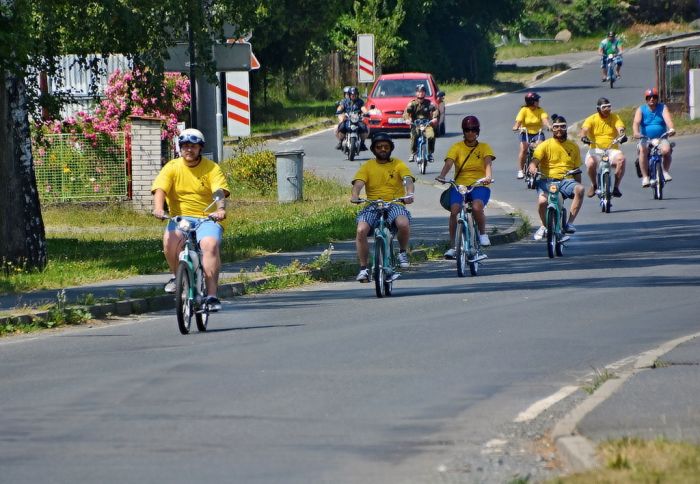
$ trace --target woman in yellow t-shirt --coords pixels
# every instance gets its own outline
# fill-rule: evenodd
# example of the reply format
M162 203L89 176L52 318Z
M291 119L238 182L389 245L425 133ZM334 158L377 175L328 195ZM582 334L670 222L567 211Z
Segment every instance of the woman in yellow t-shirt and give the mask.
M544 134L541 130L546 126L551 132L551 126L548 113L543 110L539 105L540 96L535 92L528 92L525 96L525 105L521 107L515 119L515 123L513 127L513 131L521 131L519 138L520 139L519 146L517 178L523 180L525 172L525 162L528 149L529 143L534 141L537 144L544 140Z

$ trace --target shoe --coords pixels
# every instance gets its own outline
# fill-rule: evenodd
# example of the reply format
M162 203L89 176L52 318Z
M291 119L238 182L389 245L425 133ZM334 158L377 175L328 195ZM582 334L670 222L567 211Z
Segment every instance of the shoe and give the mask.
M612 192L613 197L619 198L622 197L622 193L620 191L618 187L614 187L613 191Z
M649 187L650 185L650 178L647 176L642 178L642 187Z
M576 228L573 224L567 223L564 228L564 232L567 233L572 234L576 232Z
M480 234L479 237L479 242L481 246L490 246L491 244L490 238L489 238L488 234Z
M449 260L453 260L454 259L456 255L456 250L453 248L449 248L444 254L444 258Z
M589 187L586 193L587 197L592 198L596 193L597 187L594 185L593 185Z
M176 291L176 281L175 277L172 277L164 286L164 291L167 293L175 293Z
M401 275L399 272L395 272L389 277L389 281L392 282L398 279Z
M518 170L517 175L516 173L516 178L519 179L524 179L525 175L523 170Z
M362 269L361 269L356 277L356 281L363 283L365 283L369 282L369 270L366 268Z
M570 236L566 235L565 235L561 237L559 241L560 243L564 243L570 240Z
M336 144L335 149L337 150L341 150L342 148L342 141L340 141Z
M649 184L651 187L655 187L657 184L657 180L655 179L651 179Z
M428 156L428 160L430 163L434 162L434 159L433 154L429 154Z
M542 240L545 236L547 231L545 226L540 226L533 236L533 239L537 241Z
M601 79L601 82L606 82L608 79L609 78L605 77Z
M665 171L663 171L664 180L665 182L669 182L672 181L672 177L669 172Z
M366 142L362 142L360 146L360 151L367 151L368 149L365 143Z
M206 305L209 312L218 312L222 308L220 300L217 297L213 296L207 296L204 301L205 305Z
M415 160L415 154L411 154L409 157L408 161L410 162L414 162Z
M398 256L399 266L402 268L406 268L410 267L410 263L406 252L399 252Z

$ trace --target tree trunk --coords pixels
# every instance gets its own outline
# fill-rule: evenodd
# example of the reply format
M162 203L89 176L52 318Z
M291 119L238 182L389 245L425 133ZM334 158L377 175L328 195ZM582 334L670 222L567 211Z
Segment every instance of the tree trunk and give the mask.
M46 244L44 227L33 167L25 82L23 78L0 71L0 137L3 141L0 145L0 198L0 239L2 243L0 249L0 256L3 268L8 271L16 267L33 270L43 270L47 262Z

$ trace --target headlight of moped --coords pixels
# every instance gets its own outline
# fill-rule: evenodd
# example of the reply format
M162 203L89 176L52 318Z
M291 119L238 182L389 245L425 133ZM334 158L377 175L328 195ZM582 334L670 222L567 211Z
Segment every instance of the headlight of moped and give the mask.
M468 189L468 187L463 185L458 185L457 189L459 193L463 195L467 193Z
M655 147L657 147L659 145L660 141L660 139L656 138L651 140L651 145Z
M558 192L559 188L557 184L550 184L548 189L550 193L554 193L553 194Z
M190 221L184 218L181 218L178 222L178 229L182 231L186 232L190 230L192 225Z

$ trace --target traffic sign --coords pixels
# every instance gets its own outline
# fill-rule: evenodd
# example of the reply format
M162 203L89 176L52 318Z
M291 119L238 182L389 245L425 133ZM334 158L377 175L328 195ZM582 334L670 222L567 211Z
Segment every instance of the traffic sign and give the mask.
M250 136L251 132L250 119L251 121L250 110L249 76L248 72L226 72L226 108L227 130L229 136L245 137Z
M217 72L234 71L248 71L251 67L251 59L252 53L250 43L235 43L233 44L213 44L213 56ZM174 46L168 48L169 59L165 60L165 71L188 72L190 68L190 58L187 43L179 43Z
M370 83L375 81L375 72L374 39L374 34L359 34L357 38L357 52L358 82L361 83Z

